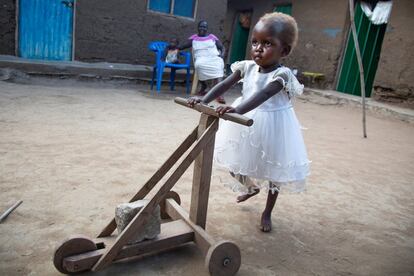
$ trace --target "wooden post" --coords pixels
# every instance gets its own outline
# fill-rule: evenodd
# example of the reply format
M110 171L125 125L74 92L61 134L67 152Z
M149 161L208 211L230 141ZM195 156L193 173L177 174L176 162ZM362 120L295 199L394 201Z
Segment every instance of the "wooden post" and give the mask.
M366 102L365 97L366 99L365 86L364 71L363 66L360 48L354 19L355 18L354 13L354 0L349 0L350 14L351 26L351 30L353 37L358 65L360 73L360 84L361 88L362 104L362 111L363 137L367 139L366 124Z
M205 229L207 213L209 192L210 188L211 177L214 148L215 135L195 160L194 167L192 189L190 211L190 220L204 229ZM202 113L199 124L198 134L199 138L213 122L218 121L215 117Z
M196 92L198 84L198 75L196 70L194 68L194 71L191 92L190 94L192 95L196 95L197 94Z

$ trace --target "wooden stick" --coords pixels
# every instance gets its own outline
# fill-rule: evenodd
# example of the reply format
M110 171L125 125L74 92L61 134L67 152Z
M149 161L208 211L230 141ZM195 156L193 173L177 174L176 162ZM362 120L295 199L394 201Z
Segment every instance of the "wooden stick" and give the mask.
M179 220L181 219L185 221L194 231L194 241L203 253L203 255L206 255L210 247L215 244L215 240L201 227L197 225L191 221L187 212L173 200L167 199L166 202L166 210L170 217L175 220Z
M191 221L203 228L205 228L207 215L208 203L210 187L212 167L214 148L215 137L213 137L210 142L203 150L194 162L193 179L190 208L190 217ZM199 123L198 131L198 135L201 136L209 126L213 122L218 119L212 116L202 113Z
M198 75L196 70L194 68L194 75L192 83L191 94L191 95L195 95L197 94L197 90L196 92L197 88L199 79L198 81Z
M130 201L131 202L144 198L151 190L173 166L186 151L187 151L197 138L198 127L196 127L191 133L181 144L170 156L166 161L155 173L140 189L132 198ZM110 236L116 228L116 223L114 217L111 222L102 230L98 237L103 237Z
M20 200L17 202L3 213L0 217L0 223L7 218L8 215L15 209L24 201Z
M360 74L360 84L361 88L362 104L363 118L362 116L363 132L363 137L367 139L366 126L366 117L365 88L364 71L363 67L361 54L356 29L355 22L354 17L355 19L354 12L354 0L349 0L350 11L351 29L352 31L355 48L358 63Z
M186 154L185 158L157 192L153 195L149 201L138 213L118 237L112 247L108 248L92 269L92 271L97 271L102 269L109 265L116 257L124 245L130 240L131 236L139 230L144 225L155 208L156 207L184 173L194 160L212 139L215 135L218 128L218 120L216 120L207 130L199 140L194 144L192 149Z
M240 124L248 126L250 126L253 124L253 120L245 116L235 113L226 113L222 115L219 116L215 109L203 104L197 104L192 108L200 112L219 118L226 120L227 120ZM191 108L187 103L187 99L177 97L173 100L177 103L186 107Z

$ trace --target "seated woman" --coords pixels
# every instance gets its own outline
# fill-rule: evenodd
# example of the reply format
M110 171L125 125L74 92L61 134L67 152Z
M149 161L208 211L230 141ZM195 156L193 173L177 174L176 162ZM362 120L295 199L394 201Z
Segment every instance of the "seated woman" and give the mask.
M201 84L201 90L197 93L200 95L204 95L208 92L208 88L211 88L221 80L224 74L224 64L223 57L225 50L223 45L215 35L207 33L208 27L208 22L203 20L198 23L198 34L195 34L190 37L187 42L179 46L180 50L192 47L194 59L194 66ZM216 100L220 103L225 103L224 97L220 96Z

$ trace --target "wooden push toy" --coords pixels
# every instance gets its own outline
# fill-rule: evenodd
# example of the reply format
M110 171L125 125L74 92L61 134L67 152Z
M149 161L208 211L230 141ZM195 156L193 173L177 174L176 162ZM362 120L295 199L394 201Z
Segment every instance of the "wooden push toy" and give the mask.
M194 242L205 255L205 264L211 275L234 275L238 270L241 264L241 258L240 251L237 245L228 241L215 241L205 230L215 138L215 134L218 129L218 116L214 109L205 105L197 104L192 108L202 113L199 124L166 161L132 198L130 202L144 198L175 165L175 169L154 195L149 198L149 202L142 208L123 231L117 236L111 234L116 228L115 218L110 222L94 240L81 236L71 237L64 241L56 250L54 254L54 264L57 270L65 274L72 274L89 270L98 271L119 260L172 248L182 245L189 242ZM161 232L155 239L147 240L133 244L127 244L133 234L141 230L157 205L161 206L161 217L172 219L161 224ZM180 196L171 189L194 160L194 167L190 211L189 215L180 205ZM249 126L253 124L253 120L238 114L227 113L219 118ZM175 102L187 107L187 100L183 98L175 98ZM176 164L181 159L180 163Z

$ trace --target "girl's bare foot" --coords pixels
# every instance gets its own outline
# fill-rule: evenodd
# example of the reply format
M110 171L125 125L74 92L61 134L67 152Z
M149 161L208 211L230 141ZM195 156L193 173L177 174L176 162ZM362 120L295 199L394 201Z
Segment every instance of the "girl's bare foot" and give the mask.
M266 232L270 232L272 230L271 213L263 212L261 218L261 222L260 227L261 231Z
M249 193L241 195L237 197L237 203L239 203L245 201L251 197L256 195L258 194L260 190L256 189L258 190L256 190L252 193Z

